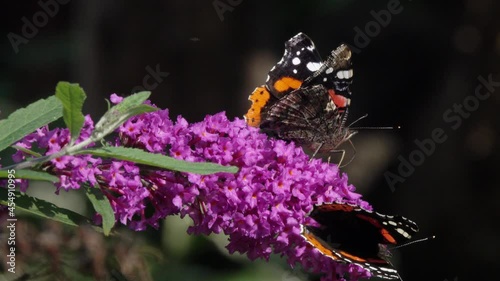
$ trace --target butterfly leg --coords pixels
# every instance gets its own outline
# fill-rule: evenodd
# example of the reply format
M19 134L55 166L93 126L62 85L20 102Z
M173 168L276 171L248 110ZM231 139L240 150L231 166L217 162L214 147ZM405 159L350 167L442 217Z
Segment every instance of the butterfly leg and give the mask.
M354 159L357 153L357 151L354 145L350 139L348 140L351 145L353 149L353 154L351 158L347 164L345 166L349 165Z
M338 164L338 167L341 168L345 167L346 166L342 166L342 163L345 156L346 152L345 150L339 150L334 152L340 152L341 154L341 158Z
M331 162L331 154L336 153L341 153L341 158L338 164L336 164L340 167L345 167L340 165L343 161L346 151L344 150L332 150L328 152L330 153L328 157L327 162L329 165Z
M345 165L342 165L342 161L343 161L345 154L345 150L335 151L336 152L342 152L342 156L340 161L338 165L340 169L348 165L353 161L355 157L357 152L354 145L350 139L348 140L351 145L353 149L353 155Z
M311 162L317 154L323 145L325 143L320 143L318 147L314 152L311 157L309 162Z

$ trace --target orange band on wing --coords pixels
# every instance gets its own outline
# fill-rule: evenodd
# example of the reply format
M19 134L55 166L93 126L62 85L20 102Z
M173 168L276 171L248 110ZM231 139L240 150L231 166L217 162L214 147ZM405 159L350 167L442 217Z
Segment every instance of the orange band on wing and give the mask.
M346 257L351 260L359 262L366 262L366 259L361 258L357 256L352 255L344 251L340 251L340 254L345 257Z
M252 103L250 108L244 116L245 119L248 125L255 127L259 126L261 122L261 115L262 109L268 102L271 96L268 90L263 86L261 86L256 88L248 98Z
M396 244L396 240L395 239L389 232L389 231L384 228L383 227L378 220L375 219L369 216L361 214L357 214L357 217L366 221L367 221L374 226L378 228L380 228L380 232L383 237L386 241L387 242L392 244Z
M305 240L321 253L326 256L334 260L338 260L340 258L336 255L335 255L328 245L326 245L311 233L306 233L302 235L307 239Z
M291 89L294 90L300 87L302 83L302 81L295 79L291 77L283 77L275 82L273 86L275 90L279 93L281 93Z
M374 226L378 228L382 228L382 226L378 220L374 218L364 214L360 213L359 212L356 216L361 219L367 221Z
M397 244L396 241L392 235L385 229L381 229L381 231L380 231L385 240L388 240L386 241L392 244Z

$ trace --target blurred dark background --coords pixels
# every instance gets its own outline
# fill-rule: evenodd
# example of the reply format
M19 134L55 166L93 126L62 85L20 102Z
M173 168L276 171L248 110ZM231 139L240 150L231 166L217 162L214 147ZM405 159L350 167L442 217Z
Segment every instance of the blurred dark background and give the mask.
M256 86L264 83L267 72L281 57L285 41L299 32L304 32L314 40L322 56L326 57L333 48L344 42L356 48L353 57L355 74L350 120L369 114L355 125L362 126L401 125L402 129L386 131L362 131L352 139L357 152L353 161L345 169L351 181L379 212L405 215L418 223L420 228L419 238L436 235L437 239L395 250L394 262L404 280L448 280L497 279L500 254L500 197L498 144L500 92L500 2L492 0L440 1L381 1L338 0L320 1L250 1L246 0L178 1L71 1L65 4L53 1L12 1L5 3L1 10L0 103L1 117L5 118L13 110L52 94L57 82L63 80L80 83L88 95L85 111L96 118L106 110L105 100L112 92L126 95L142 87L153 92L151 99L157 106L170 108L171 116L181 114L191 122L201 120L205 115L225 111L231 117L241 117L249 107L247 97ZM165 238L167 264L158 280L192 280L193 276L208 280L268 280L314 280L314 276L287 269L278 258L275 267L225 255L211 238L195 238L182 251L182 266L171 266L179 263L166 244L176 245L178 240L186 241L185 225L171 224L180 230ZM447 137L425 156L415 142L430 139L437 128ZM407 173L397 171L412 156L414 170ZM476 88L488 80L497 81L478 90L483 96L491 93L481 101L475 96ZM52 5L46 13L40 3L57 3L57 10ZM148 238L159 240L159 232L150 232ZM162 72L154 79L146 77L156 70ZM347 155L352 156L353 148L346 145ZM34 23L35 30L29 28L26 22ZM462 111L457 107L465 103Z

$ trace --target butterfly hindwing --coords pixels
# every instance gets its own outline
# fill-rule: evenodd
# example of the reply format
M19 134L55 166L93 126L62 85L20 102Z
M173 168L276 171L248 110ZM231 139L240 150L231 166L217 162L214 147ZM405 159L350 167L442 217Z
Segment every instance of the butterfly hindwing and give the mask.
M332 151L341 143L350 138L355 132L342 125L344 121L343 115L338 113L338 109L332 103L326 89L323 85L315 85L313 86L300 88L290 93L275 103L268 109L266 117L260 126L263 131L279 138L293 141L312 150L316 150L316 145L321 144L322 146L320 151Z

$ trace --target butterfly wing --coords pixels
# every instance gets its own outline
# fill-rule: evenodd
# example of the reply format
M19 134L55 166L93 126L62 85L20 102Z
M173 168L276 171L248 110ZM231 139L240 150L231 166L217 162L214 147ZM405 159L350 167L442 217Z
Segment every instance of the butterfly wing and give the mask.
M322 59L313 42L308 36L303 33L299 33L288 40L285 44L285 50L283 55L279 62L269 71L266 86L275 97L280 98L286 95L292 91L300 87L302 83L316 71L322 64Z
M344 44L342 44L330 53L331 54L323 64L311 75L304 81L303 85L306 86L310 85L321 84L328 89L332 100L338 108L342 111L349 105L349 99L351 95L350 86L353 80L353 72L351 58L352 52L348 46Z
M406 217L385 215L347 204L331 203L315 206L310 216L319 223L320 227L304 226L302 236L313 246L320 245L320 252L336 260L355 264L371 272L373 276L388 279L398 279L399 275L396 270L387 259L389 252L384 244L399 244L408 240L418 231L417 225Z
M262 121L266 119L268 109L281 98L301 86L303 81L313 74L323 62L312 40L306 34L300 33L288 40L285 44L285 50L283 56L269 72L266 80L266 84L258 87L250 94L249 99L252 103L251 107L244 116L246 121L250 126L259 127Z
M302 87L290 93L272 105L268 111L260 126L264 132L282 139L293 141L308 148L313 150L320 145L322 145L321 152L330 151L352 136L354 132L343 126L343 116L331 101L327 89L322 85L313 85L315 86Z
M372 211L366 210L357 206L353 206L348 204L332 203L316 206L309 216L318 221L318 223L328 225L332 223L332 218L343 216L354 216L357 221L365 223L371 228L377 230L377 243L384 244L391 244L395 245L403 243L410 240L414 234L418 233L418 227L416 223L402 216L396 215L387 215Z

